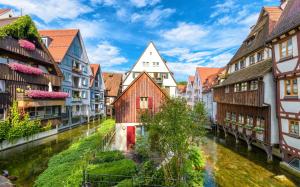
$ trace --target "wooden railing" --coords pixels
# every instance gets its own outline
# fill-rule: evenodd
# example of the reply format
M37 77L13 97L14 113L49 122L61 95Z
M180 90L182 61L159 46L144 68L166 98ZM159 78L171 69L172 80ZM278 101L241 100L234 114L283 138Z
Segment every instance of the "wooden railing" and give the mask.
M7 108L10 104L11 100L10 100L11 98L9 93L5 92L0 92L0 107L3 108Z
M13 81L17 81L29 83L33 84L48 85L50 81L52 84L52 86L61 86L61 84L62 78L58 76L49 74L37 75L30 75L22 73L19 73L10 69L7 64L0 64L0 71L1 71L0 75L0 79L8 80Z
M37 48L33 51L27 50L19 46L18 40L11 38L7 37L9 38L0 39L0 49L5 50L9 52L24 56L25 57L41 61L42 62L43 62L52 63L48 54L42 50Z

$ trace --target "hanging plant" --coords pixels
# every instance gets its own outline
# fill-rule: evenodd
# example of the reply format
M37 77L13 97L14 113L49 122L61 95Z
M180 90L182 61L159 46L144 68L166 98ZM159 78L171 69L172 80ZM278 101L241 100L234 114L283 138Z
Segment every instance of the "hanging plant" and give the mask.
M41 69L33 67L27 65L19 64L21 63L12 62L14 63L9 63L8 65L10 68L11 69L15 71L27 74L36 75L42 75L43 73L43 71Z
M31 51L33 51L37 48L35 48L35 44L34 44L31 42L27 40L22 39L21 38L18 42L20 46L21 47Z
M26 90L26 95L31 98L41 98L58 99L64 99L68 97L69 95L68 93L64 92L51 92L39 90L28 90L27 92Z

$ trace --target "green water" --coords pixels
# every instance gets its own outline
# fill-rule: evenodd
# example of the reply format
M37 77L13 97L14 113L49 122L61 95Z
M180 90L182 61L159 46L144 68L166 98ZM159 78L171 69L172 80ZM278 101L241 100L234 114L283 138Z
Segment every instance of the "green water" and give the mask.
M74 141L82 137L87 136L95 131L95 127L99 124L99 122L95 122L89 124L80 126L75 128L44 139L33 142L0 152L0 168L1 170L5 169L9 171L10 175L17 176L18 178L14 183L18 186L22 186L26 187L29 186L33 186L35 180L37 176L47 168L48 161L53 155L58 153L64 150Z
M255 148L250 152L247 151L246 146L242 141L237 145L236 145L233 137L229 136L225 142L224 138L217 138L210 134L206 137L202 146L201 146L206 156L207 162L205 180L205 187L212 187L218 186L225 187L267 187L300 186L300 180L293 176L292 176L280 169L278 159L274 159L274 161L271 165L266 163L266 156L264 152L259 149ZM94 127L100 123L98 122L81 126L48 138L17 147L12 149L0 152L0 169L5 169L9 170L10 174L18 177L18 180L14 182L19 186L32 186L36 178L42 171L46 169L49 158L55 154L60 152L65 149L75 140L90 134L94 131ZM285 180L277 180L278 176L280 176Z
M208 187L220 186L225 187L281 187L288 186L293 187L300 186L300 179L287 173L279 167L279 161L276 157L271 165L266 162L266 156L265 152L255 147L249 152L245 143L241 141L239 144L235 144L235 140L231 135L226 138L227 139L214 137L213 135L208 135L203 144L202 149L206 156L207 161L205 181L205 186Z

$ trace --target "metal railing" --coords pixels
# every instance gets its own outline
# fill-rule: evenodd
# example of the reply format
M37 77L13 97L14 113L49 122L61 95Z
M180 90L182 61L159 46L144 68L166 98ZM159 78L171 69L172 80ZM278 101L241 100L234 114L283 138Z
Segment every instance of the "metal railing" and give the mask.
M101 147L100 149L103 151L106 149L107 145L109 145L112 141L112 140L115 135L115 126L112 130L103 137Z

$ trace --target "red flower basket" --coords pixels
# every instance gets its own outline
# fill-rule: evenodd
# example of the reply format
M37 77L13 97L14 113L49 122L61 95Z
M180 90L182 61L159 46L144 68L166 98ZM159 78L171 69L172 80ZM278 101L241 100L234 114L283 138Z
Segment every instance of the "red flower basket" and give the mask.
M9 63L9 65L8 65L12 70L27 74L38 75L44 74L43 73L43 71L41 69L33 67L27 65L19 64L21 63L17 63L13 62L15 63Z
M25 92L26 95L31 98L41 98L58 99L64 99L68 97L69 95L68 93L64 92L51 92L39 90L29 90Z
M31 42L27 40L22 39L21 38L18 42L20 46L21 47L31 51L34 51L36 47L34 46L36 45Z

